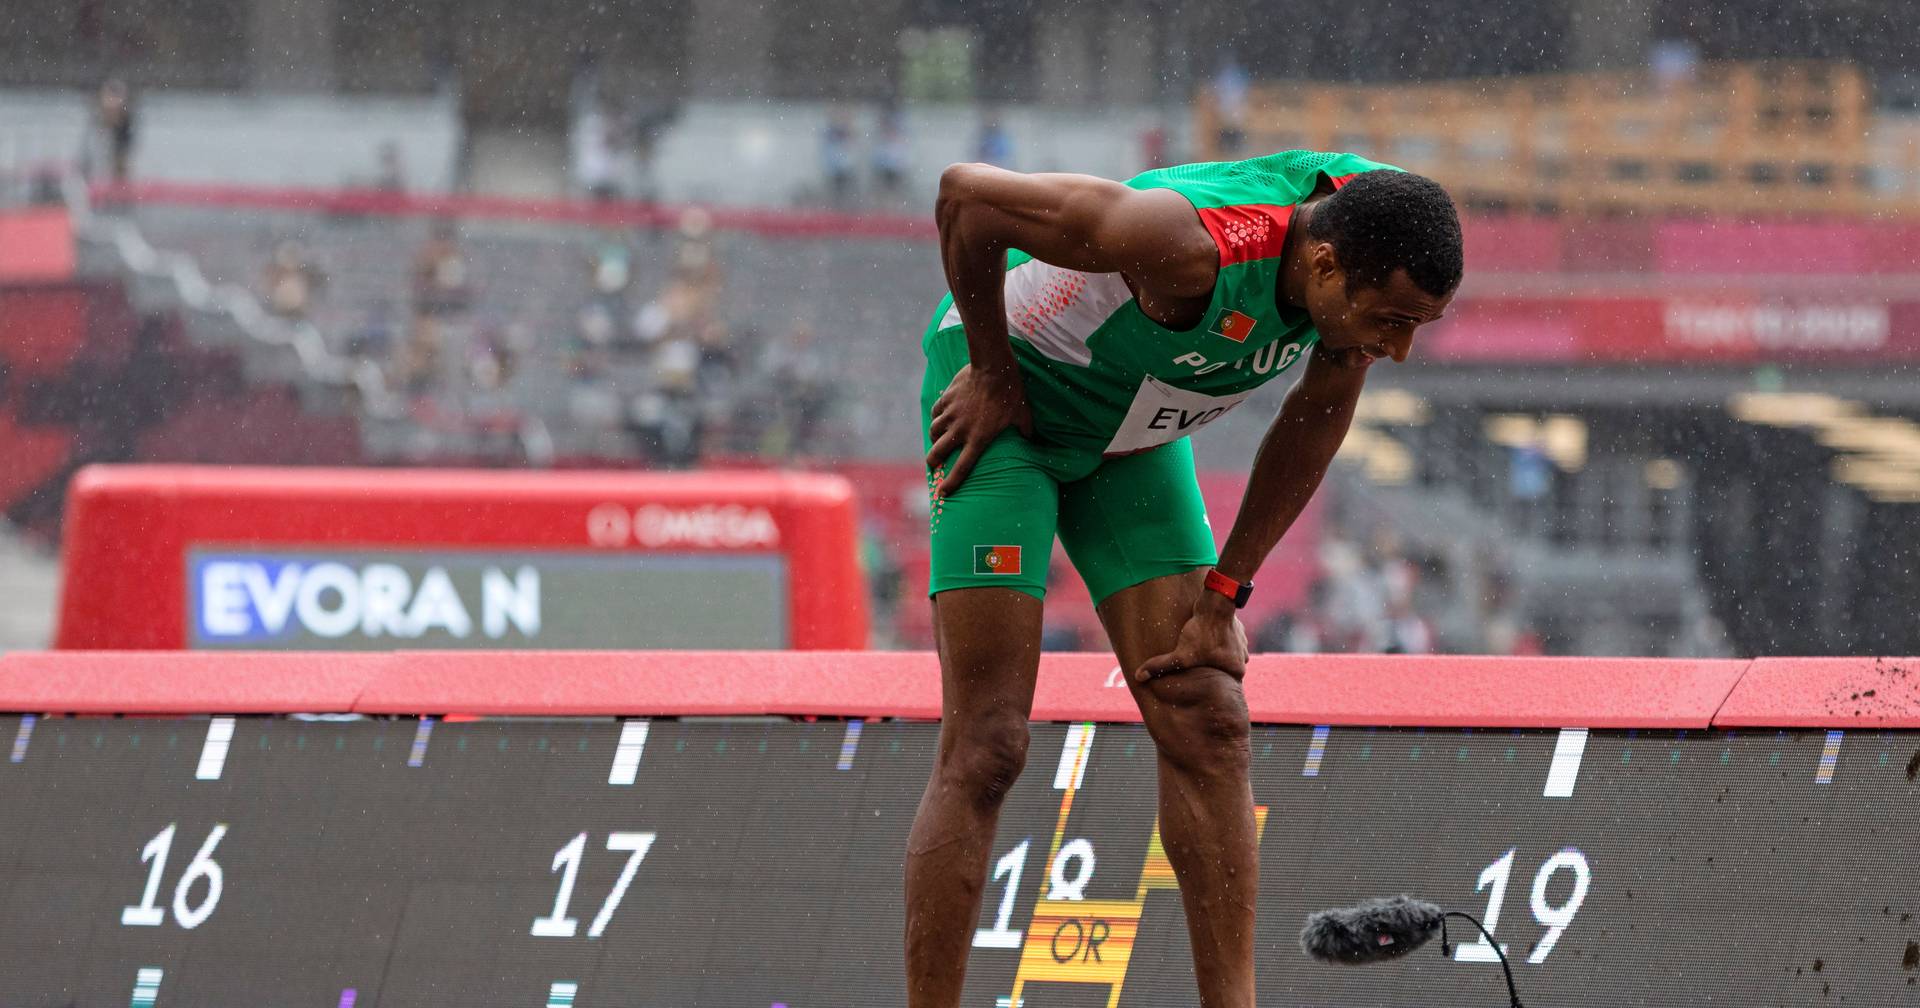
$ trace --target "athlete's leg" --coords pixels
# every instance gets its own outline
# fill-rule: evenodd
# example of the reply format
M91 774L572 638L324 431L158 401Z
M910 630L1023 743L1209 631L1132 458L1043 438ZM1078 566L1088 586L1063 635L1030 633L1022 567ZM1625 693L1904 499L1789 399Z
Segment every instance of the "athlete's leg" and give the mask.
M943 591L934 600L937 639L942 670L942 724L934 768L910 834L906 863L906 953L909 1008L956 1008L960 1003L967 958L979 913L988 863L1003 799L1025 765L1028 725L1038 667L1042 604L1037 597L1007 588L981 587Z
M1160 828L1168 857L1181 884L1203 1008L1250 1008L1253 1004L1253 922L1258 880L1257 836L1248 771L1248 717L1239 682L1220 670L1193 668L1142 684L1127 680L1158 751ZM1098 610L1121 665L1129 672L1148 659L1171 650L1198 594L1204 569L1215 561L1213 538L1194 473L1190 443L1182 440L1139 455L1107 460L1092 475L1061 487L1060 538L1099 604Z
M1166 851L1178 878L1187 917L1202 1008L1250 1008L1254 1003L1253 947L1258 875L1258 837L1249 778L1249 719L1240 681L1220 670L1203 668L1170 673L1143 684L1127 679L1158 751L1160 828ZM1097 607L1122 667L1130 671L1148 659L1171 650L1201 588L1202 571L1159 577L1112 594Z
M1058 516L1060 458L1009 430L987 448L962 486L948 498L930 500L930 590L942 677L942 722L935 762L909 837L905 868L908 1008L958 1008L1001 803L1024 766L1039 653L1042 601ZM964 333L957 328L929 335L924 345L929 358L921 394L923 445L927 445L932 404L967 360ZM942 473L929 473L929 492Z

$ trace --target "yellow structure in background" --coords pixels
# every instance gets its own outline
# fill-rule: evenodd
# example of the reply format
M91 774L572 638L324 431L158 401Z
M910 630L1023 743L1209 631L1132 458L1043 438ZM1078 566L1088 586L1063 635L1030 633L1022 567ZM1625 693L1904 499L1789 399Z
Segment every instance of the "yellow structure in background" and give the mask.
M1195 105L1195 141L1202 159L1228 159L1293 148L1353 151L1417 170L1438 180L1466 205L1564 212L1846 213L1920 210L1920 123L1874 114L1865 74L1844 62L1767 61L1703 64L1686 77L1661 79L1647 72L1522 76L1408 85L1345 85L1309 82L1271 82L1252 87L1243 112L1224 116L1212 94L1203 90Z

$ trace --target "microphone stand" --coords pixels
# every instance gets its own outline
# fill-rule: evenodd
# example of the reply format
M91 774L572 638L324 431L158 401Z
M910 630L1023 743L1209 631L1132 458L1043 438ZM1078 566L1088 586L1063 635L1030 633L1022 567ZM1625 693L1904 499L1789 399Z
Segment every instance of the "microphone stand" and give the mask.
M1443 956L1452 957L1452 947L1448 939L1445 917L1459 917L1474 925L1481 933L1496 955L1502 967L1506 983L1509 990L1511 1008L1525 1008L1518 996L1507 957L1494 937L1477 919L1463 912L1449 911L1442 915L1441 924L1442 950Z

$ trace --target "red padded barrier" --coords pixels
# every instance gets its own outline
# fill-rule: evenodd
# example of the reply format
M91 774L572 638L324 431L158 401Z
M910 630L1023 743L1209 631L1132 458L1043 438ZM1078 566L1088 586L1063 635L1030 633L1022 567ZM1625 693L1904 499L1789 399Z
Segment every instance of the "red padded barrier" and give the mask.
M1738 660L1606 659L1577 658L1343 655L1327 656L1284 655L1262 658L1263 679L1249 678L1248 701L1274 722L1390 726L1539 728L1582 727L1706 728L1747 664Z
M215 713L326 712L548 716L779 715L934 718L940 714L939 670L934 655L924 652L412 652L370 653L59 652L0 655L0 709L21 711ZM1245 683L1250 711L1258 723L1452 727L1707 729L1750 663L1738 660L1259 655L1254 657ZM1110 655L1089 653L1045 655L1032 714L1038 720L1138 721L1139 715ZM1827 724L1825 709L1775 706L1746 724ZM1920 727L1920 692L1885 693L1888 718L1900 704L1904 719L1872 723ZM1808 685L1829 671L1854 675L1861 663L1830 663L1809 668L1795 697L1814 696L1827 686Z
M939 717L938 665L930 653L694 651L456 652L417 651L399 655L363 693L354 709L368 714L593 715L701 716L774 714L858 717Z
M319 713L352 711L359 694L392 659L390 654L290 653L117 652L22 652L0 656L0 708L14 711L95 714Z
M1754 660L1715 718L1716 727L1792 727L1920 729L1920 658L1828 657L1823 658L1766 658Z

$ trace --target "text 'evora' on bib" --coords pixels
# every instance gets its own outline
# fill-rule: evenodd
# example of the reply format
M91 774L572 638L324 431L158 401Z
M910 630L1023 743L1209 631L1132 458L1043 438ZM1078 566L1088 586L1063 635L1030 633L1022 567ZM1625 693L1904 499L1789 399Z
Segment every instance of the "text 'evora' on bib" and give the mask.
M1148 375L1143 378L1130 407L1114 436L1103 452L1108 456L1132 454L1175 441L1218 419L1252 395L1253 389L1222 396L1213 396L1177 388Z

